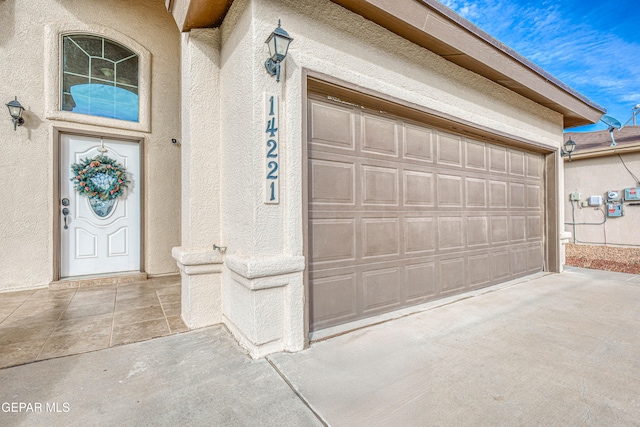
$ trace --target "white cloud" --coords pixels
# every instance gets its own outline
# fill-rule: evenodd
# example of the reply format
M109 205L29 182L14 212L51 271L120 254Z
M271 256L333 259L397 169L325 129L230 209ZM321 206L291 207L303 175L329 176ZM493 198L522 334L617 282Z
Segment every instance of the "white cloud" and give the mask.
M635 28L638 20L633 14L638 8L634 5L614 10L606 4L584 5L578 8L570 2L545 1L541 2L494 0L445 0L443 3L488 33L555 76L569 86L620 115L630 114L631 107L640 101L640 65L637 60L640 56L640 46L634 39L626 40L623 30Z

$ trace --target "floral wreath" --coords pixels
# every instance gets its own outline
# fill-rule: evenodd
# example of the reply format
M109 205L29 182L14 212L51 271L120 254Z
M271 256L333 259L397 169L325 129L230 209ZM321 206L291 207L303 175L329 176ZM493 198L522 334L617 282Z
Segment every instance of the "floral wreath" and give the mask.
M74 175L70 180L73 181L74 188L78 193L91 199L112 200L117 198L122 195L129 182L125 168L115 160L103 155L98 155L91 159L87 158L71 165L71 169Z

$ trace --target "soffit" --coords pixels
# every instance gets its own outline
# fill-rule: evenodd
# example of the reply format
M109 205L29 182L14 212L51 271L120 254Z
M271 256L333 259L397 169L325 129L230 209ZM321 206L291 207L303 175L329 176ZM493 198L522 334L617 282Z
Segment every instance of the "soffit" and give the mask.
M173 16L180 31L187 32L192 29L205 28L212 28L220 26L233 2L233 0L165 0L165 4L167 9Z
M563 115L564 127L569 128L597 122L606 110L567 86L548 73L435 0L412 0L408 1L386 0L331 0L402 37L427 49L460 66L499 84L535 102ZM172 12L180 30L185 31L195 28L214 27L220 25L233 0L168 0L173 7Z

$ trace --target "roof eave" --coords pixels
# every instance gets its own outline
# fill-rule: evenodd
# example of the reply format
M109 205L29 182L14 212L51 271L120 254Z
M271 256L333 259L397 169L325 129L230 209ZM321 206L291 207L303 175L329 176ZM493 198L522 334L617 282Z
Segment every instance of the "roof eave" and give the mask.
M468 70L472 71L548 108L563 115L564 128L568 128L596 123L606 111L603 107L590 100L569 87L536 65L435 0L417 0L413 2L399 2L392 0L332 0L332 1L421 46Z
M414 43L427 49L460 66L482 76L562 115L564 128L569 128L596 123L607 110L567 86L551 75L440 3L434 0L418 0L410 2L399 2L395 0L330 0ZM181 31L220 26L233 0L165 0L167 5Z
M583 150L577 153L573 152L571 160L577 160L601 157L605 157L620 154L631 153L635 153L640 152L640 143L635 143L622 146L615 147L611 147L595 148L591 149ZM569 161L568 156L565 156L564 159L565 162Z
M233 2L233 0L165 0L165 5L167 9L173 16L178 27L181 32L187 32L192 29L205 28L214 28L220 26Z

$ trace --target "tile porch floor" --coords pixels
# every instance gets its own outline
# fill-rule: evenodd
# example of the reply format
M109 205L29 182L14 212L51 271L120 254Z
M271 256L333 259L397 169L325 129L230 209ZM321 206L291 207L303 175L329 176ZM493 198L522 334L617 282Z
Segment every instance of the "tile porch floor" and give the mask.
M59 290L43 289L0 293L0 368L69 355L104 349L115 346L188 331L180 316L180 276L171 276L159 278L151 278L143 282L127 284L86 287Z

